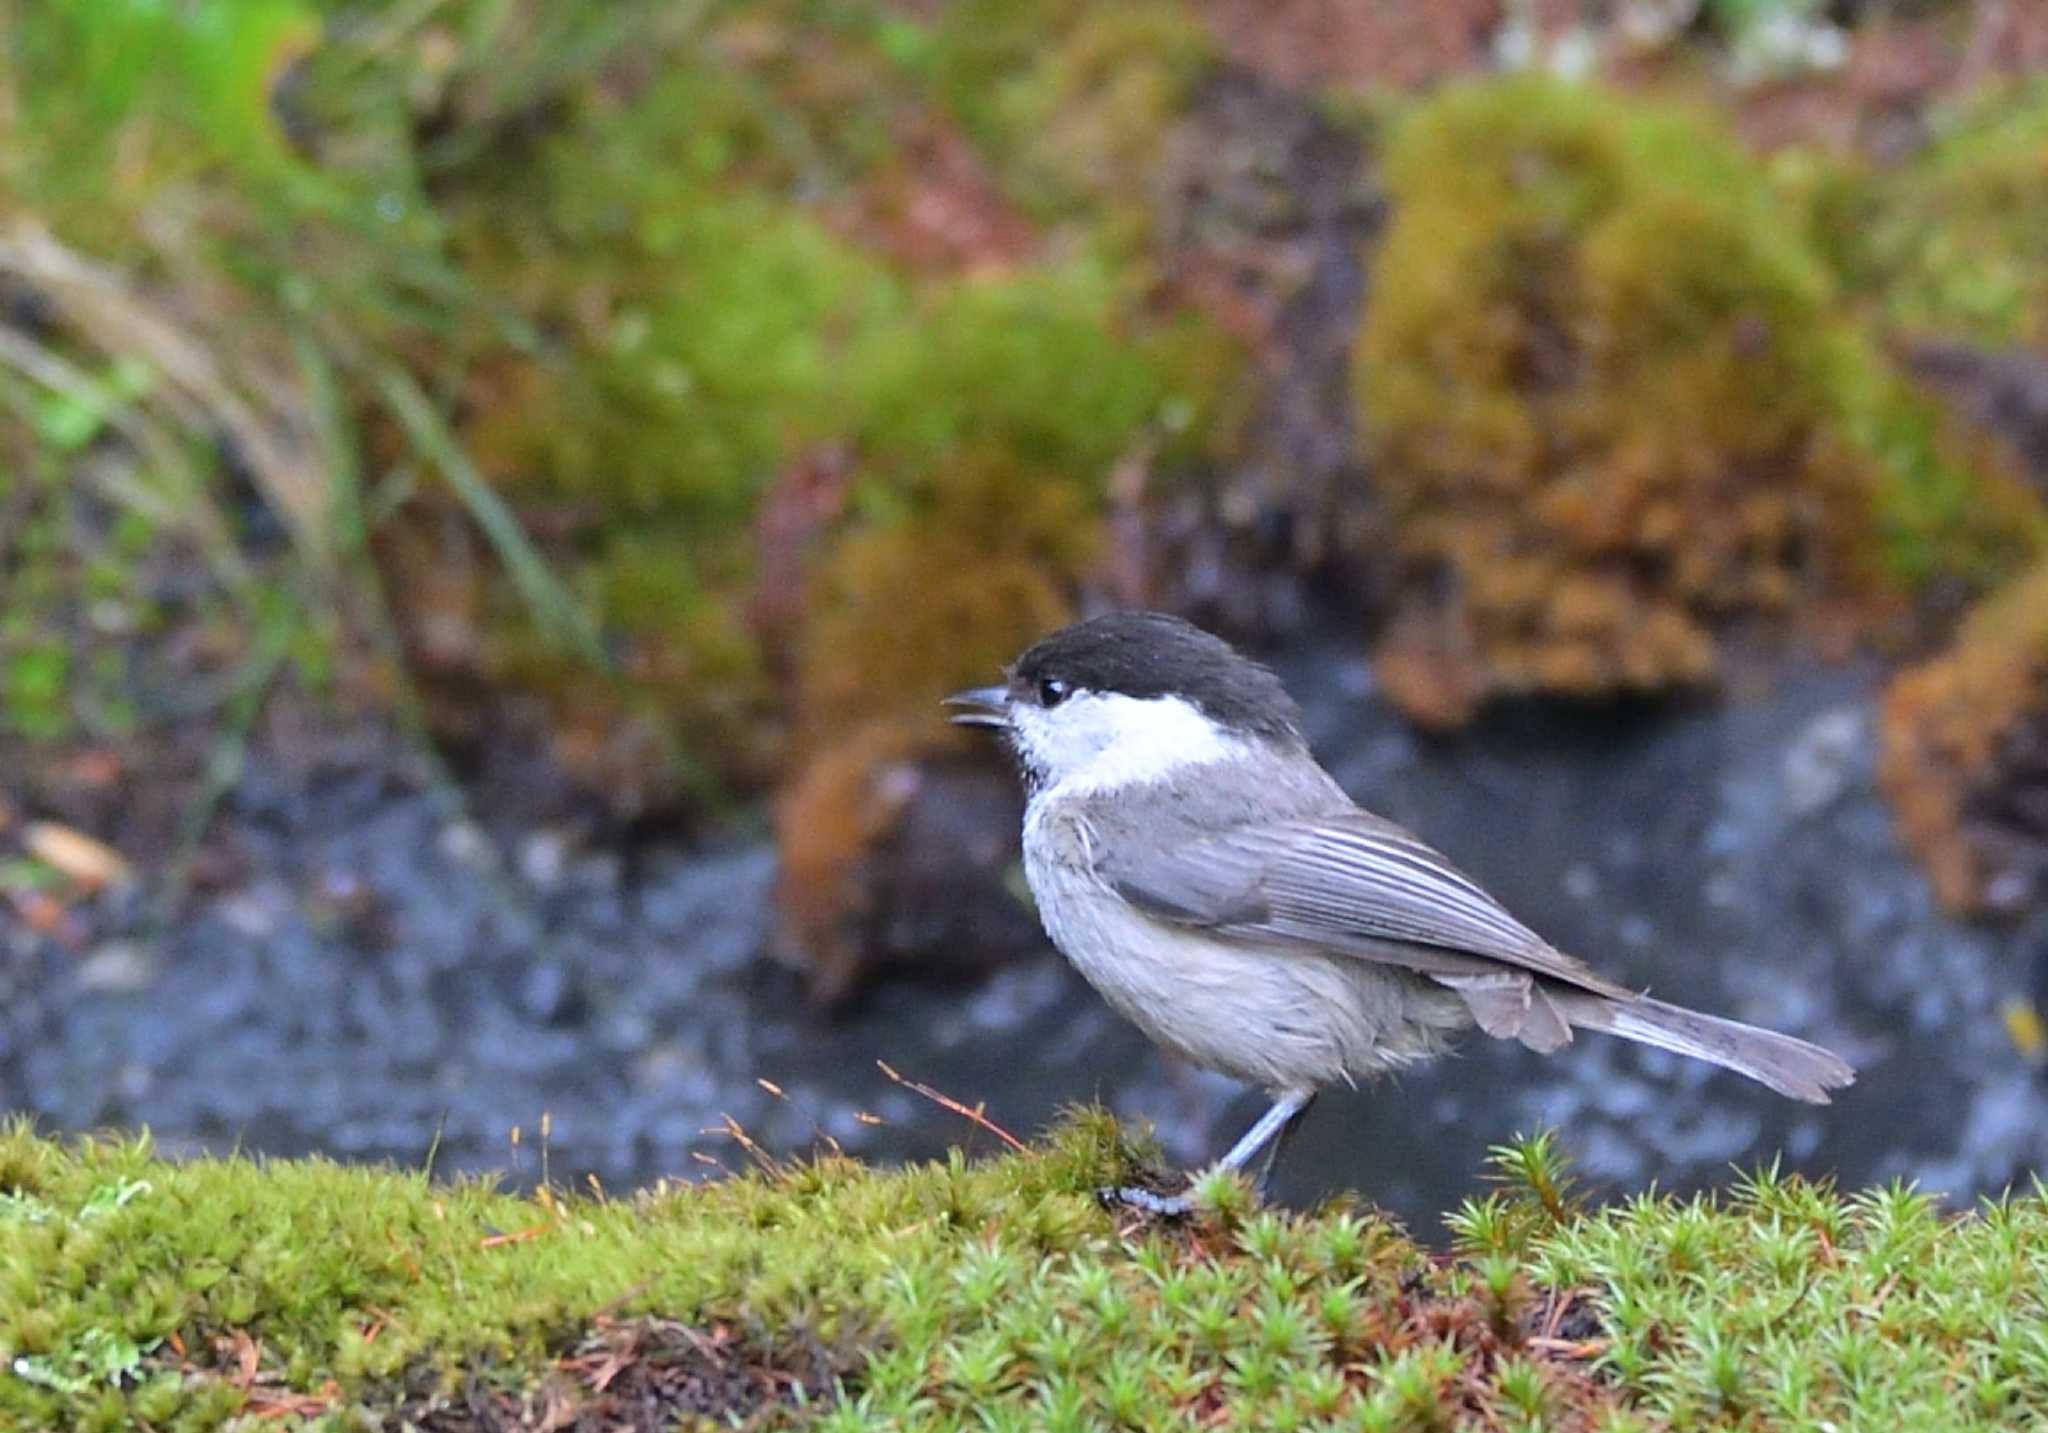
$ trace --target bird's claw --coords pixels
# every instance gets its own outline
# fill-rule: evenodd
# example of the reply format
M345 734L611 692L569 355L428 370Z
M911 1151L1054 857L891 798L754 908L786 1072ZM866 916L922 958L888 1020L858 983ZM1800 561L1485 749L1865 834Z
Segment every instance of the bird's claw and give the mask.
M1102 1186L1095 1191L1098 1201L1107 1209L1123 1208L1137 1211L1154 1218L1173 1220L1183 1219L1194 1213L1194 1200L1191 1192L1168 1196L1137 1185Z

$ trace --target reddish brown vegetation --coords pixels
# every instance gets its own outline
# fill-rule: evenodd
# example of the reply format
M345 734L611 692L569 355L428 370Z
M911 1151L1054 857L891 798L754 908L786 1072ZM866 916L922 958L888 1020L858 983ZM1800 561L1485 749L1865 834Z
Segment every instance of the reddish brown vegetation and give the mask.
M1884 703L1882 780L1904 839L1922 859L1944 904L1963 914L2011 914L2048 894L2048 566L2044 566L1972 614L1948 652L1896 679Z

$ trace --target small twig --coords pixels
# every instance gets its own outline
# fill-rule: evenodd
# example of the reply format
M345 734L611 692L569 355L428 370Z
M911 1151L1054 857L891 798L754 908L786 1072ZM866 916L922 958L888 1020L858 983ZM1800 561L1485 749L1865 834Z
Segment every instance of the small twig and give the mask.
M1020 1153L1028 1152L1026 1145L987 1117L984 1104L980 1103L971 1108L923 1083L906 1079L884 1061L877 1059L877 1066L888 1079L956 1114L993 1134L1014 1151Z
M655 1280L651 1277L629 1288L593 1311L588 1320L593 1323L604 1319L647 1290Z
M1540 1337L1554 1340L1567 1313L1582 1299L1590 1296L1593 1291L1575 1287L1563 1291L1554 1298L1547 1313Z
M1879 1313L1886 1301L1899 1284L1901 1277L1900 1273L1895 1271L1883 1281L1872 1297L1868 1307L1868 1313L1873 1316Z
M733 1174L731 1168L722 1161L707 1153L693 1150L689 1154L693 1160L708 1167L717 1169L728 1176Z
M793 1106L805 1117L817 1138L823 1142L835 1156L844 1156L843 1146L822 1124L809 1108L789 1096L781 1086L767 1079L757 1077L756 1084L768 1094Z
M488 1235L480 1241L480 1247L485 1249L524 1242L537 1237L555 1227L554 1221L547 1221L518 1231Z
M721 1125L706 1129L703 1133L716 1133L721 1129L741 1147L763 1172L779 1177L782 1171L779 1163L748 1135L736 1119L728 1114L721 1116Z
M1775 1332L1784 1322L1805 1300L1816 1284L1819 1270L1810 1267L1800 1287L1781 1309L1767 1320L1763 1327L1766 1332Z

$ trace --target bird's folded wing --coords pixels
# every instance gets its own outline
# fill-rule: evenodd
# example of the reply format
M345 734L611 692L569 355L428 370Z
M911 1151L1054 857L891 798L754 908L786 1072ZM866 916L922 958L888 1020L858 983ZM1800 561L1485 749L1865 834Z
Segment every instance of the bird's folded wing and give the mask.
M1588 966L1550 946L1429 846L1397 825L1356 810L1315 819L1245 826L1145 851L1141 842L1104 846L1097 861L1097 873L1126 899L1156 919L1233 938L1313 948L1415 969L1450 985L1463 986L1505 966L1604 995L1630 1000L1637 992L1601 979Z

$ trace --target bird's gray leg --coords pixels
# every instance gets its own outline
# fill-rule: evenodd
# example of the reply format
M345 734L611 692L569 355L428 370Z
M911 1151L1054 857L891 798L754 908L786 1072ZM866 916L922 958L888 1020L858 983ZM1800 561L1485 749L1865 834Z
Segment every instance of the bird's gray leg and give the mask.
M1317 1094L1313 1088L1296 1088L1280 1093L1273 1104L1217 1163L1216 1169L1242 1170L1265 1151L1254 1176L1254 1187L1261 1190L1281 1147ZM1162 1217L1182 1217L1193 1209L1192 1190L1169 1198L1139 1187L1129 1186L1103 1190L1103 1198Z
M1270 1179L1292 1139L1312 1105L1316 1092L1310 1090L1293 1114L1287 1118L1278 1131L1266 1146L1252 1174L1252 1187L1263 1199Z

